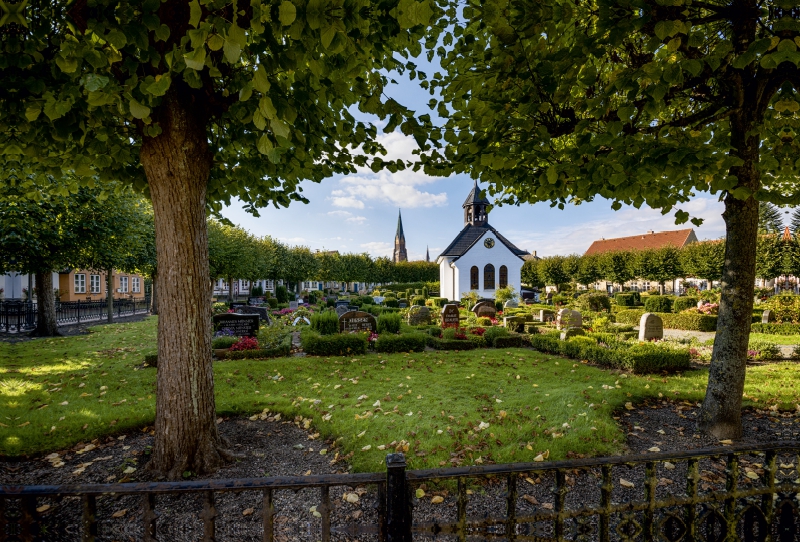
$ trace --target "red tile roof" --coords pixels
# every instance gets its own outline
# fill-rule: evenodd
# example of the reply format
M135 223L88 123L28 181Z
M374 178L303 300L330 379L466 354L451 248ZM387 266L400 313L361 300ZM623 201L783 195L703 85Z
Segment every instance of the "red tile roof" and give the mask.
M645 234L611 239L603 239L594 241L585 254L587 255L598 254L612 251L629 250L638 250L654 248L659 248L670 245L680 248L692 242L696 242L697 238L694 233L693 229L688 229L658 232L649 232Z

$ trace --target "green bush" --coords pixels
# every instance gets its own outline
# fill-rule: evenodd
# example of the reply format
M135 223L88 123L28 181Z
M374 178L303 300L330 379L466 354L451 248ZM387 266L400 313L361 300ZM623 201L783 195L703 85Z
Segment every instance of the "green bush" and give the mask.
M516 334L515 335L503 336L498 336L493 339L492 344L495 348L515 348L527 346L529 342L526 337ZM488 343L489 339L484 335L484 338Z
M614 298L617 305L625 307L632 307L636 305L636 300L632 293L617 293Z
M368 336L364 333L347 333L331 335L322 335L310 329L305 329L300 334L302 349L309 355L317 356L362 355L366 353L368 344Z
M441 338L443 339L430 338L429 343L435 350L472 350L478 347L476 343L470 340L452 340Z
M694 297L679 297L674 300L672 311L676 313L679 313L687 309L696 307L698 302L698 298Z
M399 313L386 313L380 315L377 319L377 331L379 334L386 333L398 333L400 330L402 319Z
M425 333L433 337L440 337L442 333L442 328L438 326L429 326Z
M646 312L651 312L668 313L672 311L673 298L668 296L662 296L648 296L644 304Z
M751 324L751 333L758 333L778 335L789 335L800 334L800 324L791 324L787 323L783 324L767 323L769 324L756 323Z
M398 308L399 306L399 301L393 298L386 298L383 303L385 307Z
M477 325L485 327L492 326L492 322L490 318L486 317L481 317L477 318Z
M449 327L443 329L442 332L441 338L445 340L456 340L455 337L456 333L463 333L463 331L456 328Z
M212 349L228 349L239 340L239 337L229 336L223 336L212 339Z
M259 284L252 287L250 292L250 296L253 297L261 297L264 295L264 291L263 287Z
M291 345L292 339L291 334L286 334L277 346L273 348L261 348L253 350L229 351L223 353L219 359L233 360L244 359L261 359L281 357L285 357L289 355L291 351Z
M505 337L509 336L509 332L506 328L498 326L494 326L487 328L484 334L487 344L494 344L496 338L501 337Z
M564 294L555 294L552 298L553 305L565 305L569 303L573 300L572 296Z
M448 299L443 297L433 297L431 298L430 298L434 307L440 308L444 307L444 305L448 303Z
M646 311L641 309L628 309L620 311L615 314L617 323L627 324L634 325L638 325L641 317Z
M781 349L776 344L765 341L749 341L748 350L755 353L751 358L758 360L769 360L782 358Z
M717 316L708 315L697 313L657 313L662 319L665 328L685 330L702 331L708 331L706 332L716 331L717 325Z
M266 297L265 302L270 308L271 309L276 309L278 305L279 304L277 299L270 297L272 298L267 298Z
M380 335L375 343L375 351L383 353L412 352L420 352L424 351L427 341L426 335L419 333L405 333L400 335L394 334L384 334Z
M387 299L396 299L397 296L396 296L395 292L391 291L384 293L384 298Z
M595 312L601 312L606 311L610 312L611 308L611 303L607 294L599 292L595 293L590 293L581 295L575 300L574 305L576 309L582 312L588 311Z
M370 305L374 304L374 300L373 297L364 295L366 296L360 296L359 299L362 305Z
M423 287L421 293L421 294L426 300L429 296L429 292L427 287Z
M276 288L275 293L278 303L288 303L288 292L286 287L282 285L278 285Z
M310 319L311 323L311 329L317 332L321 335L331 335L339 332L339 319L337 313L334 311L324 311L312 314Z
M212 315L221 314L226 313L229 308L228 303L222 302L212 303Z
M415 296L411 298L411 305L414 306L424 306L425 304L425 299L424 297L420 295L421 296Z
M653 373L665 371L669 372L688 369L690 365L690 355L688 349L678 349L666 347L651 343L638 343L626 349L621 347L618 350L622 355L618 366L631 370L635 373Z

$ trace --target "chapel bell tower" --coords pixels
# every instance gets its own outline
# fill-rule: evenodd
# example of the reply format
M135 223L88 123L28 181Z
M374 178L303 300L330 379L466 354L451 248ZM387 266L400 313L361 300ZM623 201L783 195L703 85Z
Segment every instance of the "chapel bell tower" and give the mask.
M479 188L476 179L474 185L471 191L462 206L464 209L464 225L482 226L488 222L488 209L490 202L486 198L481 196L481 192Z

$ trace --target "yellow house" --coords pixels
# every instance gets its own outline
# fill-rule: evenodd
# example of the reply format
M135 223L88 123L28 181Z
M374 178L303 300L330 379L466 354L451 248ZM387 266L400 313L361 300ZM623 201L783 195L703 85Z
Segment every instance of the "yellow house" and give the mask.
M60 301L84 301L88 300L97 301L106 299L106 272L77 269L60 272L58 284ZM113 278L114 289L113 297L117 299L128 298L145 298L144 279L141 275L114 271Z

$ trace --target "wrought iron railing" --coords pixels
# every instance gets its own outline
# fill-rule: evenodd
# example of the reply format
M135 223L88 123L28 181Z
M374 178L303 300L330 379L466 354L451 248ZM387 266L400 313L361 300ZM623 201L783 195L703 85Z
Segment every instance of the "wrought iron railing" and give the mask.
M389 454L386 473L346 474L182 482L103 484L60 486L0 486L0 539L5 540L248 540L279 541L312 540L373 540L407 542L412 540L605 541L682 541L731 542L735 540L788 542L800 539L798 500L800 443L792 442L758 447L736 446L669 453L537 463L522 463L407 471L403 454ZM118 510L138 509L123 522ZM358 517L347 503L360 502ZM304 493L298 501L284 496Z
M0 332L13 333L31 330L36 327L37 317L37 304L23 301L0 301ZM97 321L107 318L108 310L107 301L84 301L56 302L56 320L58 325L78 324L84 322ZM149 310L150 300L149 296L144 298L122 299L115 299L113 303L113 315L117 318L145 313Z

